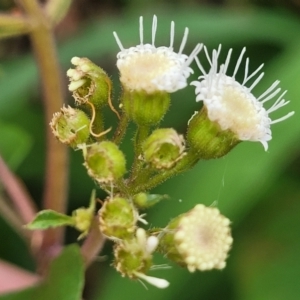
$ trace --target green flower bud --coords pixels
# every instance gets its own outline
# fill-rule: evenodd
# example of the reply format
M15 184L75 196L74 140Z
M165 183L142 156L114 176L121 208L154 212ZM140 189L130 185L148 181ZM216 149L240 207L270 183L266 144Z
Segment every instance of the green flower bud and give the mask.
M160 234L159 251L175 262L182 266L187 267L190 272L193 272L197 269L202 271L214 269L223 269L226 265L226 259L233 241L230 231L230 220L220 214L218 208L206 207L202 204L198 204L193 209L186 213L179 216L171 221L168 225Z
M112 142L108 141L104 141L102 142L93 144L87 148L85 155L85 161L84 165L87 169L89 175L99 183L106 183L115 181L121 178L125 174L126 170L126 163L124 155L119 149L117 145Z
M178 134L173 128L169 128L167 129L158 129L153 132L145 141L142 146L143 159L157 169L166 169L170 168L178 161L183 157L185 148L183 136Z
M60 140L60 142L67 144L74 148L81 144L84 144L88 139L90 135L89 129L90 121L86 114L81 110L73 108L69 106L67 107L63 107L60 112L54 114L50 124L52 131L56 138Z
M145 230L140 227L135 234L137 235L130 239L122 241L121 243L116 244L114 250L114 254L115 258L114 265L118 272L122 273L122 276L126 276L132 279L136 279L140 277L139 274L145 274L149 270L152 265L152 252L155 250L158 243L158 239L153 236L147 238Z
M210 120L207 115L207 111L204 106L201 111L196 113L191 119L189 123L187 134L187 140L189 145L194 151L198 153L199 158L206 159L217 158L221 157L225 155L237 145L240 141L236 134L230 130L222 130L218 123Z
M77 67L74 69L68 69L67 74L70 80L69 89L72 92L76 102L79 104L84 104L88 101L93 104L97 108L101 107L106 104L107 104L110 98L111 86L111 81L103 69L99 67L92 62L87 58L72 57L71 63Z
M74 221L74 227L82 233L79 237L78 240L79 240L87 235L89 231L94 217L96 204L95 190L93 190L90 202L89 207L85 208L79 208L74 211L73 210L72 217Z
M152 194L142 193L142 192L137 194L133 196L133 201L136 206L141 209L146 209L153 206L154 205L164 199L168 198L168 196L166 195Z
M99 211L99 219L100 229L103 234L112 239L119 239L123 240L132 237L136 227L137 218L138 214L133 205L123 198L119 197L115 197L105 201L103 205Z
M168 93L159 91L149 94L142 90L141 91L133 90L128 90L124 89L122 97L122 108L125 114L138 125L143 125L150 126L157 125L161 121L168 109L170 104L170 97Z

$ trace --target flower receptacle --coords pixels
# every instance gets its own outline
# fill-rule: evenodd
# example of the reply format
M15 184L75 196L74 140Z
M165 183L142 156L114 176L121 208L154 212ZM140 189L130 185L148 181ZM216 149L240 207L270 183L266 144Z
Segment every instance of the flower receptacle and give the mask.
M187 134L187 139L189 147L199 154L199 158L206 159L210 159L217 158L221 157L225 155L235 147L240 141L236 135L236 134L229 130L222 130L218 123L210 120L207 115L206 107L203 107L201 111L196 113L189 122Z

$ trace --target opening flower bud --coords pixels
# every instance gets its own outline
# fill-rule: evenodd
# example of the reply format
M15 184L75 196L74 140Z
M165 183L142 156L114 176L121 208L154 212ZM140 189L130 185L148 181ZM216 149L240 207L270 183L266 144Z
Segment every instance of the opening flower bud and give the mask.
M99 211L99 219L100 229L103 234L112 239L118 239L122 240L132 237L136 227L137 216L137 212L131 203L127 200L123 198L119 197L115 197L110 199L105 202Z
M148 241L150 237L147 238L145 230L141 228L139 228L136 233L136 235L131 239L125 240L120 243L116 244L114 251L115 258L114 265L117 270L124 276L134 279L140 278L139 274L145 274L149 270L152 265L152 252L148 250Z
M183 136L178 134L175 130L171 128L165 129L158 129L153 132L146 140L143 144L142 148L143 152L143 157L146 162L150 164L157 169L166 169L170 168L178 161L182 158L184 154L185 144Z
M112 142L108 141L104 141L102 142L93 144L88 147L85 156L85 161L84 165L87 169L89 175L99 183L107 183L115 181L121 178L125 174L126 170L126 161L123 152L119 150L118 146Z
M71 106L61 108L61 111L54 114L50 124L53 133L57 139L61 142L69 145L75 149L79 144L84 144L88 139L90 135L89 129L90 121L86 114L82 110L72 108Z
M79 104L84 104L88 101L98 108L108 103L108 100L110 96L111 88L111 82L104 70L96 65L87 58L72 57L71 64L75 65L75 69L68 69L67 74L70 80L69 89L72 92L76 102Z

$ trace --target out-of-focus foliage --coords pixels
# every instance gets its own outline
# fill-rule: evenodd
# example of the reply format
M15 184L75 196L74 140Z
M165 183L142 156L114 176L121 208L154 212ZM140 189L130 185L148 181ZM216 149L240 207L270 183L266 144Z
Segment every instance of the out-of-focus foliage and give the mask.
M27 289L23 291L10 294L9 295L0 297L1 300L32 300L36 299L53 300L53 299L70 300L81 299L84 281L84 272L83 261L78 246L74 245L64 248L64 251L53 261L46 279L43 283L35 287Z
M208 9L191 1L166 1L160 6L157 1L149 1L145 4L138 1L124 1L117 15L112 14L112 8L99 12L99 20L95 18L82 22L69 39L61 40L59 47L59 57L65 72L70 66L69 60L74 56L88 57L107 71L118 85L115 58L118 48L111 33L116 30L125 48L139 43L138 26L138 16L144 15L146 40L150 41L152 14L158 15L157 45L168 45L171 19L176 23L175 46L179 47L184 28L189 26L190 32L186 52L191 51L196 42L203 42L211 50L222 42L223 48L221 57L225 57L229 48L233 48L232 68L243 46L247 47L247 55L250 59L250 70L254 70L265 61L265 77L254 91L257 96L278 78L283 89L289 90L285 98L292 100L290 105L276 113L277 118L294 109L296 115L282 123L273 125L273 139L267 152L257 143L242 143L223 159L201 162L190 172L173 179L156 189L155 193L169 194L170 198L148 211L148 218L153 225L160 226L167 224L170 218L190 209L197 203L219 206L221 212L232 220L234 243L226 270L191 274L175 265L169 270L153 271L153 276L165 277L172 285L164 291L149 287L148 292L140 283L121 278L110 266L109 244L105 252L109 257L102 262L96 262L88 273L85 299L100 300L145 299L194 299L293 300L299 298L300 252L299 234L300 224L300 175L299 171L300 127L298 114L300 110L300 15L290 12L244 5L232 0L228 2L229 9L224 9L226 5ZM31 53L0 62L0 131L1 135L0 152L24 180L38 201L41 194L44 163L44 126L39 91L37 70ZM87 204L93 184L85 173L80 154L72 151L70 193L70 210ZM180 132L185 133L187 120L198 107L194 100L194 90L190 87L173 95L171 109L164 121L165 126L175 126ZM16 235L4 235L2 231L7 231L7 225L0 219L0 233L8 241L1 246L0 256L28 268L28 254L16 252L12 243L21 243ZM59 285L69 288L71 283L63 281L69 277L76 280L69 266L76 264L75 253L57 273ZM29 299L79 299L48 293L49 288L41 298ZM74 233L70 232L68 240L76 240ZM124 150L131 141L129 136L123 146ZM7 296L5 300L26 299ZM108 120L113 124L113 117L110 113ZM278 0L274 6L283 8ZM157 257L158 264L163 259ZM118 97L117 87L114 96ZM120 4L115 1L115 8Z

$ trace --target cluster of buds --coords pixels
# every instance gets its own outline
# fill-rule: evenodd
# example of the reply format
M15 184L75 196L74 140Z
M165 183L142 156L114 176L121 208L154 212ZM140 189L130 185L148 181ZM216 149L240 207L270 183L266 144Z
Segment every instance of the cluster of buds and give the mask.
M147 223L139 213L139 209L146 209L165 199L166 195L156 195L148 193L151 189L171 177L189 169L201 159L221 158L242 141L256 141L261 143L266 151L272 137L271 125L289 118L295 112L291 112L276 120L271 120L269 114L289 103L283 99L285 92L280 94L279 81L275 81L261 96L255 97L252 93L253 89L263 77L264 73L259 74L249 88L245 85L260 72L262 66L249 75L249 61L247 57L243 83L239 83L235 78L243 60L245 48L241 53L231 76L227 74L232 52L230 49L224 63L218 63L221 50L221 46L210 55L206 47L198 43L189 56L183 53L188 37L187 27L177 53L174 49L175 23L171 22L170 46L155 46L157 19L154 15L152 26L152 43L144 43L143 17L139 23L140 42L137 46L125 48L114 31L114 36L120 49L116 64L119 71L122 90L120 98L119 110L115 110L111 97L112 83L106 72L86 58L73 57L71 62L75 67L66 72L70 80L69 89L74 97L77 108L63 107L60 112L55 113L50 124L54 135L59 141L83 152L84 164L88 174L108 195L98 213L99 228L106 237L114 242L114 266L121 275L134 279L141 279L160 288L165 288L169 283L165 280L147 275L153 266L153 253L157 251L192 272L199 270L223 269L233 240L231 236L230 221L220 213L218 209L198 204L191 210L173 219L165 228L141 229L138 222ZM203 105L191 117L187 124L186 134L178 133L174 128L159 128L159 124L169 109L171 102L171 94L186 87L193 70L190 66L194 59L202 75L190 84L195 86L196 102L202 101ZM134 158L131 168L126 169L126 157L122 150L121 142L126 133L128 122L133 122L137 128L133 145ZM73 214L72 224L81 231L83 236L87 235L94 216L95 207L87 209L77 209ZM105 104L109 106L119 119L118 126L105 130L103 111ZM210 68L207 72L201 64L198 55L203 48ZM274 104L267 110L262 104L278 96ZM108 136L111 129L113 134Z

